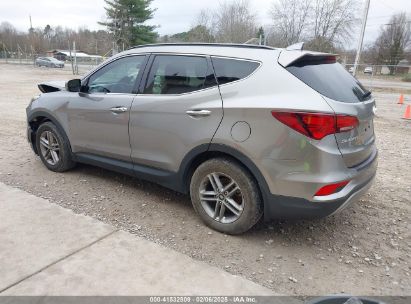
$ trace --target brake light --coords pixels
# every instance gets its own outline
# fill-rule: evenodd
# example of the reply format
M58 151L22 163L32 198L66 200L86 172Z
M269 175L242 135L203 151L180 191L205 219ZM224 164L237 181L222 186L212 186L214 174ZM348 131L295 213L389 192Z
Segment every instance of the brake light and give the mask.
M320 140L327 135L349 131L358 126L358 120L355 116L342 115L338 115L323 113L293 112L272 111L272 116L284 124L298 132L313 139Z
M326 56L324 60L324 63L330 64L331 63L336 63L336 58L337 60L336 56Z
M338 192L342 190L349 182L350 181L342 181L344 182L334 183L336 184L331 184L324 186L317 191L314 196L325 196L333 194Z

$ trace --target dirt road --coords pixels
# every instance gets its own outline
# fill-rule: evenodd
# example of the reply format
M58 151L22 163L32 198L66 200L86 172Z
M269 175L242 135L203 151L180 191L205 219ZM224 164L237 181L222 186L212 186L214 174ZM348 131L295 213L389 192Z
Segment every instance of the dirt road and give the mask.
M0 181L48 199L53 203L72 209L76 212L89 215L198 259L220 267L231 273L238 274L270 288L279 293L294 295L314 295L344 292L363 295L411 295L411 224L411 121L400 120L404 107L396 104L398 95L376 93L379 110L375 123L380 155L378 172L375 184L367 195L356 205L335 216L317 221L277 222L262 224L246 234L234 237L212 231L202 224L192 209L189 198L151 183L90 166L80 165L70 172L59 174L48 171L30 149L25 136L25 108L31 96L38 93L35 83L45 80L68 79L73 78L68 71L41 69L32 67L0 64L0 111L2 123L0 129Z

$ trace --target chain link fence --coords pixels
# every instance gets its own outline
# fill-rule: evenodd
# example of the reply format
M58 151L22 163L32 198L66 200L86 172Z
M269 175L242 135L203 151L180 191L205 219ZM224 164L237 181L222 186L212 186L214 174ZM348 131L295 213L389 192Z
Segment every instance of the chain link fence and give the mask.
M356 73L355 77L360 80L363 85L369 89L373 89L377 88L382 89L399 90L404 89L411 90L411 65L382 65L362 64L358 64ZM343 64L347 71L353 74L354 70L354 64Z
M400 64L396 65L383 65L363 64L358 64L357 67L356 75L362 75L360 74L367 75L376 76L399 77L403 77L407 75L411 72L411 65L404 65ZM348 71L352 73L354 68L354 64L343 64Z
M65 60L60 58L59 60L64 61L64 70L71 70L74 75L82 75L93 69L105 60L111 56L112 52L110 49L104 56L99 57L95 56L89 57L77 57L73 51L72 56L67 56ZM46 54L42 54L26 52L18 51L11 51L3 49L0 53L0 64L6 64L29 65L36 66L36 60L40 57L50 57Z
M411 66L402 64L394 65L385 65L359 64L357 66L356 77L360 79L365 84L372 87L377 82L383 80L396 82L401 81L411 82ZM98 57L95 56L85 57L76 56L76 53L72 52L71 55L66 57L64 69L67 70L71 70L74 75L82 75L93 69L113 54L113 50L109 50L104 56ZM32 52L25 52L20 48L16 51L11 51L3 47L0 53L0 63L26 65L36 65L36 59L40 57L47 57L47 54L40 54ZM353 63L343 63L343 65L349 73L353 73L354 65Z

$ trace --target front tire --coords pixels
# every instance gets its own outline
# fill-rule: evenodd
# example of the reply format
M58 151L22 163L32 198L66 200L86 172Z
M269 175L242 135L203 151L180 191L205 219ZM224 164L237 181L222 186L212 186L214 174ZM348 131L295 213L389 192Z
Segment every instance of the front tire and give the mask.
M230 234L240 234L248 230L256 224L262 216L263 210L263 204L258 187L254 179L248 171L237 162L228 158L215 158L207 161L200 165L193 174L190 185L190 192L192 203L194 208L206 225L220 232Z
M63 172L69 170L75 166L75 162L72 160L70 147L68 142L62 134L54 124L50 122L46 122L41 124L36 133L36 145L40 158L45 166L50 170L56 172Z

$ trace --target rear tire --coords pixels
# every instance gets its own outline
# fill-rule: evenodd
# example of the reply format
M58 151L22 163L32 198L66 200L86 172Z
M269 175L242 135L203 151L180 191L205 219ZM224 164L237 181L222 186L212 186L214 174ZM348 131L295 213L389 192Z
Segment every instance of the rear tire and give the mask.
M205 224L215 230L229 234L240 234L248 230L256 224L262 216L263 210L263 204L257 184L249 172L241 165L237 162L228 158L215 158L207 161L200 165L195 171L191 179L190 188L190 194L193 206Z
M36 145L39 156L45 166L50 170L56 172L63 172L68 170L74 167L76 163L72 160L71 151L69 143L62 134L56 126L51 122L46 122L41 124L36 133Z

